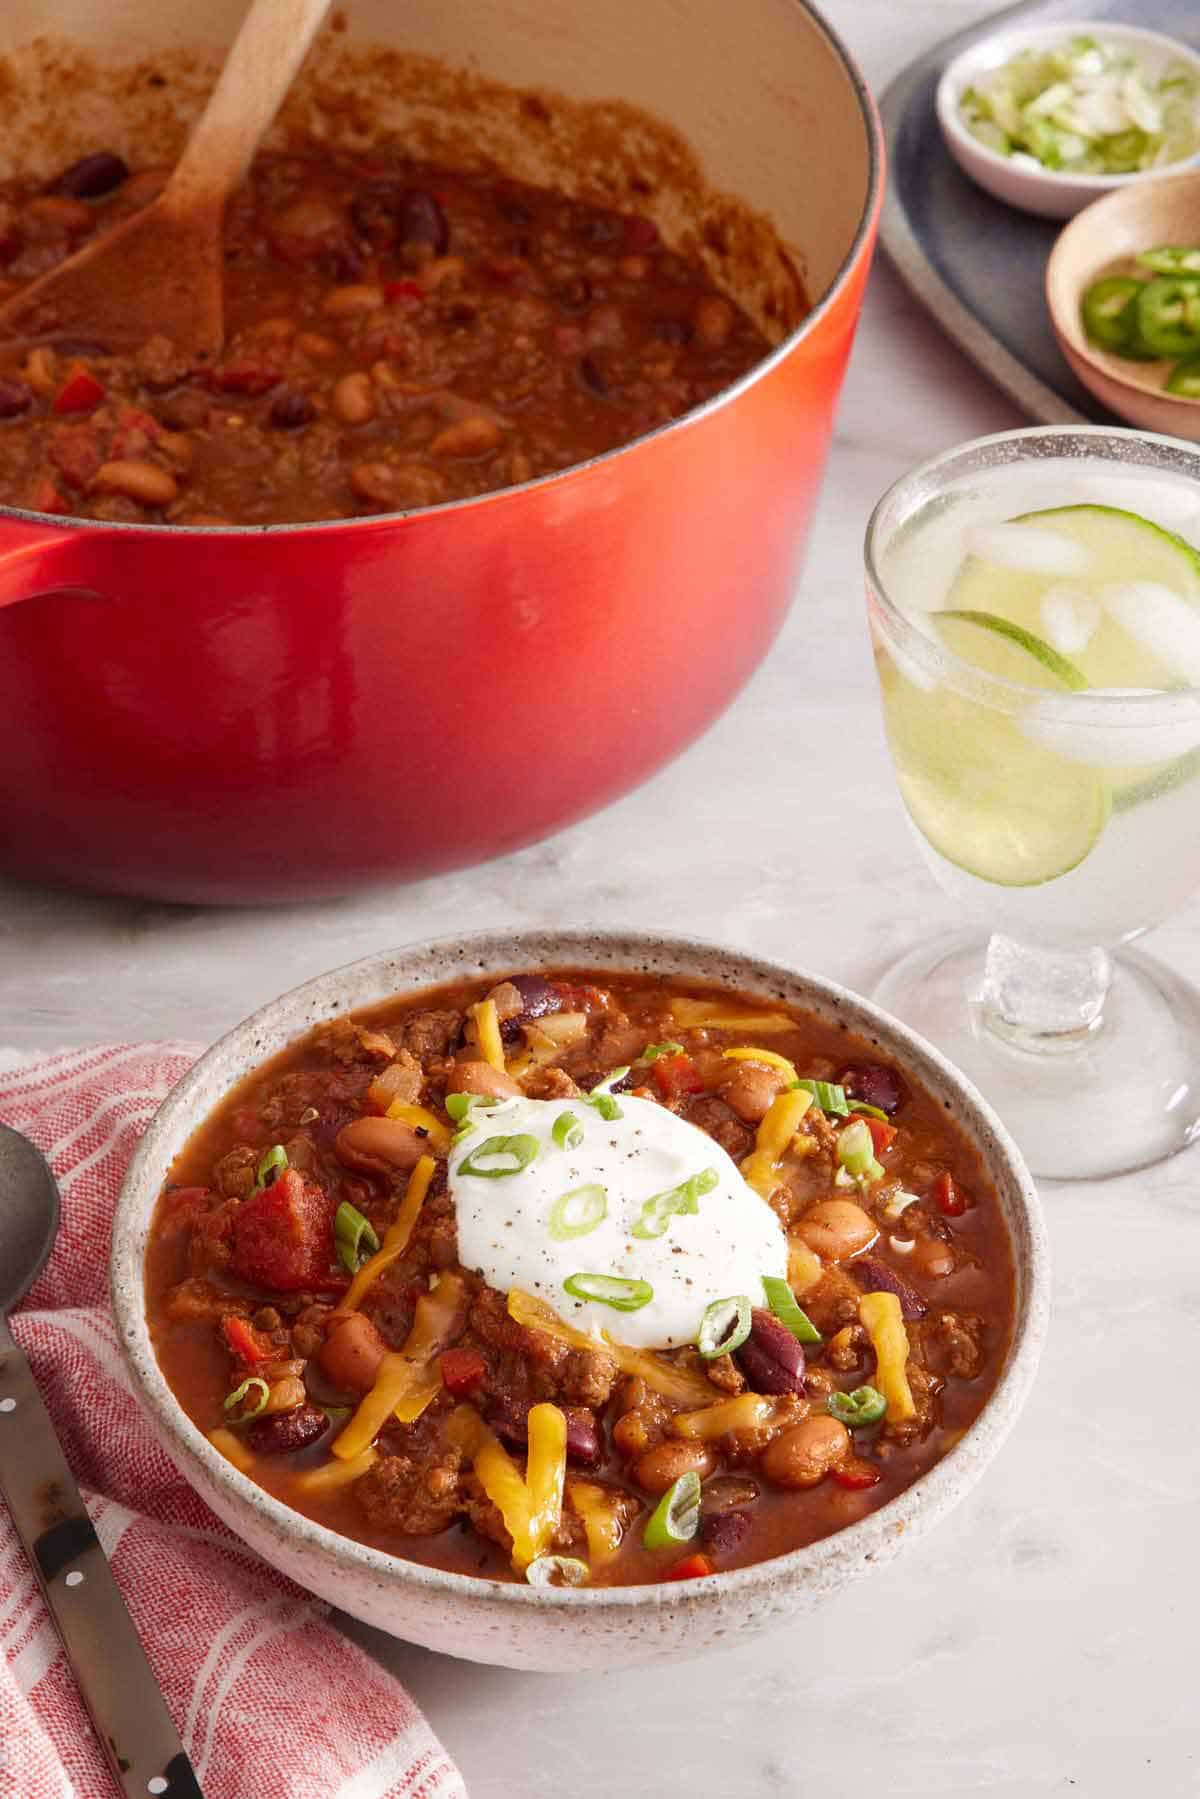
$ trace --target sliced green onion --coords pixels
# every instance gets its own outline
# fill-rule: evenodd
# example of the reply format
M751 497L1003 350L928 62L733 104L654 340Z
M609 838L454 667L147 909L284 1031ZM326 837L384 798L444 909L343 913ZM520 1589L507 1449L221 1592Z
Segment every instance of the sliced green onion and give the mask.
M862 1120L857 1120L840 1130L837 1142L837 1158L839 1165L846 1169L849 1174L855 1177L865 1176L875 1160L873 1139L867 1126Z
M873 1117L884 1122L889 1122L887 1113L878 1107L858 1100L849 1100L848 1109L850 1113Z
M897 1222L909 1205L922 1203L919 1196L899 1188L884 1204L881 1209L883 1218L889 1222Z
M665 1492L647 1522L643 1535L643 1545L649 1549L665 1548L691 1540L698 1532L700 1521L701 1482L697 1471L689 1470L679 1477Z
M496 1097L464 1092L455 1092L447 1095L444 1103L446 1112L453 1121L460 1124L465 1121L472 1110L481 1107L485 1108L493 1107L499 1103Z
M661 1237L666 1231L673 1216L684 1213L697 1214L699 1198L717 1186L719 1178L716 1170L710 1167L691 1177L673 1188L654 1195L644 1202L638 1221L633 1225L631 1233L637 1239L651 1239Z
M873 1425L884 1417L887 1407L887 1401L877 1389L870 1385L863 1385L848 1393L832 1392L827 1399L827 1409L832 1416L851 1429Z
M263 1411L270 1397L270 1386L261 1376L250 1376L225 1398L222 1408L227 1412L231 1412L244 1401L251 1389L258 1389L257 1402L251 1407L241 1412L235 1422L246 1422L258 1417Z
M763 1276L762 1281L764 1292L770 1309L774 1315L802 1344L818 1344L823 1341L821 1335L807 1315L798 1305L787 1281L781 1277Z
M287 1153L282 1145L276 1144L266 1151L259 1162L256 1173L256 1184L250 1196L252 1198L273 1182L289 1165Z
M343 1201L338 1205L334 1219L334 1238L339 1260L352 1276L367 1257L363 1252L365 1246L367 1253L373 1253L380 1248L379 1238L368 1219L349 1202Z
M557 1146L565 1150L572 1150L580 1147L584 1139L583 1127L575 1113L566 1110L555 1119L552 1129L552 1137Z
M586 1102L594 1107L605 1121L611 1122L623 1117L622 1109L610 1090L611 1086L630 1072L628 1064L613 1071L586 1096Z
M588 1563L578 1558L555 1555L545 1555L537 1558L526 1567L526 1578L528 1583L536 1587L574 1587L586 1584L590 1578L590 1569Z
M647 1046L639 1059L644 1062L651 1063L664 1056L682 1054L685 1048L680 1042L669 1041Z
M818 1107L827 1114L837 1116L847 1116L850 1109L844 1089L841 1085L802 1077L795 1083L796 1087L811 1093Z
M642 1308L653 1299L653 1287L645 1280L595 1273L581 1272L572 1275L563 1282L564 1290L577 1299L601 1303L623 1312L631 1312Z
M540 1148L538 1139L528 1132L509 1136L492 1136L485 1139L459 1163L458 1174L491 1179L511 1177L521 1172L533 1162ZM500 1159L500 1166L481 1166L483 1160L495 1162Z
M551 1239L560 1242L586 1235L598 1227L607 1215L608 1203L606 1188L597 1182L580 1186L563 1193L554 1201L549 1215L548 1228Z
M707 1360L731 1353L742 1345L750 1334L751 1324L751 1304L748 1295L739 1295L711 1302L703 1314L697 1340L698 1353Z

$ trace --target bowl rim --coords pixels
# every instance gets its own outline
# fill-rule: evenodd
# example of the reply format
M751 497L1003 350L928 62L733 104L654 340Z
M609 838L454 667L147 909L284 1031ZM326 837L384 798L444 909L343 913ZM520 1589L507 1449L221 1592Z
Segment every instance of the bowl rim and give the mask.
M1116 369L1086 337L1078 320L1079 303L1087 284L1076 285L1073 292L1074 310L1059 304L1055 291L1059 268L1072 248L1071 235L1078 225L1082 230L1095 225L1098 211L1123 199L1129 190L1122 188L1101 194L1067 221L1056 237L1046 264L1043 287L1047 310L1061 347L1083 362L1098 375L1115 386L1184 408L1200 407L1200 398L1173 393ZM1200 209L1200 166L1181 166L1156 172L1155 186L1190 183L1196 186L1197 204ZM1163 358L1166 362L1179 359Z
M1154 45L1191 64L1200 76L1200 51L1172 36L1144 27L1112 21L1082 19L1028 26L1006 25L966 46L944 67L936 88L935 108L940 126L958 160L960 150L994 171L1069 194L1091 193L1100 198L1150 180L1188 172L1200 165L1200 145L1186 158L1151 169L1112 174L1095 174L1054 171L1039 165L1016 164L972 136L958 116L958 103L966 75L1002 64L1021 48L1034 47L1083 34ZM996 54L1001 46L1009 46L1007 54Z
M550 490L652 443L698 425L771 374L801 342L813 335L845 293L853 275L869 252L883 200L885 157L883 130L875 99L856 59L814 0L782 0L803 15L825 40L848 81L864 134L866 153L866 188L854 231L842 260L819 301L778 344L736 380L689 411L607 451L517 485L430 505L356 517L266 524L187 525L74 518L0 504L0 520L36 521L63 531L114 533L122 535L167 534L187 542L196 539L274 539L298 533L376 529L411 519L435 519L452 512L506 504L532 491Z
M463 938L431 939L372 955L317 976L268 1002L211 1046L164 1099L133 1156L118 1199L112 1230L111 1299L120 1348L135 1394L187 1480L213 1483L238 1510L249 1509L295 1552L312 1552L330 1566L367 1575L384 1588L420 1587L428 1594L538 1609L573 1607L588 1615L639 1608L706 1606L793 1578L810 1579L850 1561L872 1560L881 1538L923 1528L941 1517L990 1462L1017 1419L1035 1375L1049 1319L1050 1252L1038 1194L1017 1147L990 1105L940 1052L883 1010L836 982L694 937L650 932L583 928L479 932ZM355 1541L297 1512L251 1481L216 1450L178 1403L155 1358L144 1313L142 1253L148 1222L169 1161L209 1112L192 1104L192 1093L229 1053L239 1054L239 1072L223 1074L224 1090L319 1019L375 1003L387 993L329 1001L331 994L417 959L441 966L441 973L406 977L411 992L470 973L500 972L518 963L525 945L532 963L639 971L663 962L656 972L756 989L838 1020L918 1070L968 1136L1009 1198L1017 1308L1004 1367L980 1414L940 1461L879 1509L808 1546L696 1582L570 1589L538 1588L439 1569ZM312 1007L304 1024L279 1025L281 1013ZM704 961L718 963L721 972L697 970ZM1018 1254L1018 1235L1027 1247L1024 1266Z

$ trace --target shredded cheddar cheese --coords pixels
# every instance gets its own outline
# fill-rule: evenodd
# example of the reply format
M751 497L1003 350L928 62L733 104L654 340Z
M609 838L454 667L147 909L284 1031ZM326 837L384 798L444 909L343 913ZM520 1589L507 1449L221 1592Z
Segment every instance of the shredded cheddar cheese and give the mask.
M887 1401L887 1421L892 1422L912 1418L916 1410L906 1372L910 1346L898 1297L889 1291L865 1293L859 1301L859 1319L868 1332L876 1357L876 1385Z
M566 1465L566 1419L558 1407L543 1402L532 1407L528 1415L527 1469L524 1478L517 1464L471 1406L459 1406L447 1422L447 1437L469 1457L485 1494L498 1509L513 1543L512 1562L519 1573L548 1549L561 1518Z
M822 1279L824 1270L820 1259L812 1249L798 1238L788 1237L788 1283L794 1295L801 1295L810 1292Z
M387 1108L386 1117L399 1120L427 1134L431 1146L436 1150L443 1153L448 1150L450 1142L450 1130L435 1115L423 1107L396 1099Z
M671 1421L671 1427L675 1434L687 1439L713 1442L730 1431L758 1429L774 1418L775 1408L772 1399L753 1393L745 1393L692 1412L677 1414Z
M617 1495L610 1489L587 1481L572 1480L567 1485L567 1497L572 1508L582 1521L587 1538L589 1561L593 1567L600 1566L613 1558L620 1546L624 1533L624 1525Z
M494 1001L489 998L474 1004L467 1009L474 1022L478 1045L482 1058L499 1072L505 1072L505 1061L497 1011Z
M713 1388L706 1378L668 1363L655 1353L620 1343L605 1335L601 1341L561 1320L545 1302L515 1288L509 1292L507 1308L514 1321L528 1328L540 1330L576 1347L593 1350L602 1347L612 1355L623 1373L639 1376L654 1390L681 1404L699 1407L712 1399Z
M403 1254L409 1242L436 1167L433 1157L422 1156L412 1170L404 1197L396 1217L388 1228L380 1248L359 1269L338 1309L349 1312L359 1309L364 1295L382 1272Z
M224 1427L217 1427L208 1434L208 1440L230 1463L240 1471L246 1473L254 1467L256 1459L254 1455L235 1433Z
M336 1489L353 1482L366 1472L377 1460L377 1452L373 1447L369 1447L350 1460L334 1460L295 1476L295 1485L307 1494Z
M780 1164L797 1132L800 1123L812 1103L812 1095L804 1089L788 1089L776 1095L757 1130L754 1150L741 1162L741 1170L747 1181L765 1200L780 1183Z
M727 1049L722 1052L724 1058L729 1059L749 1061L777 1069L786 1075L789 1081L793 1083L799 1078L794 1064L787 1058L776 1052L764 1048L746 1046Z
M673 996L670 1003L670 1013L675 1022L683 1029L702 1028L718 1029L748 1035L776 1034L797 1029L795 1021L785 1015L771 1012L747 1013L724 1007L717 1001Z

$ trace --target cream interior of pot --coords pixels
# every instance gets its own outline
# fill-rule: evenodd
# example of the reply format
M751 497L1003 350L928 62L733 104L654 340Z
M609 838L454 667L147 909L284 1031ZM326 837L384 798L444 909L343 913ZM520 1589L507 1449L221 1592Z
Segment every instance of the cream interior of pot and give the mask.
M353 0L325 29L273 134L275 146L303 134L354 147L397 139L410 153L460 167L494 163L513 175L650 214L675 246L700 251L715 278L745 305L773 341L782 338L800 314L792 264L813 303L820 301L848 256L868 202L872 170L864 104L835 46L797 0L602 0ZM0 18L0 176L25 171L44 177L92 149L116 149L136 166L173 159L244 12L244 0L105 0L6 0Z

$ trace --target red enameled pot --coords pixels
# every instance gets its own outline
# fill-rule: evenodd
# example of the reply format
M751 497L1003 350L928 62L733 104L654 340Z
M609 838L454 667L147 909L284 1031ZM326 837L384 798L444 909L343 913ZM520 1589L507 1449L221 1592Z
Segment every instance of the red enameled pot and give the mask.
M348 21L352 42L394 41L456 62L464 40L487 75L591 99L617 92L682 130L716 185L761 207L796 251L816 308L755 372L709 406L617 453L520 489L407 515L268 529L182 529L64 521L0 508L0 868L9 873L167 899L222 903L312 896L476 862L535 839L615 798L678 752L724 708L769 648L793 594L869 264L882 179L880 134L870 98L844 50L804 0L696 0L685 45L673 0L621 0L601 9L543 0L536 15L459 0L361 0ZM183 0L165 0L148 22L141 6L23 1L0 24L0 50L19 64L39 14L108 57L170 50L195 35ZM215 50L234 28L239 6L222 0L205 20L199 48ZM90 120L48 155L96 148ZM25 155L19 130L5 155Z

